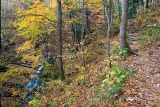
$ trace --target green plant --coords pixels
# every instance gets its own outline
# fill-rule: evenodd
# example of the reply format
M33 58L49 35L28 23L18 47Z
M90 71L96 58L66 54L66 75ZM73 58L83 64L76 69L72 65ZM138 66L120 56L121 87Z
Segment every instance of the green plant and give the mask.
M4 67L6 65L4 63L0 63L0 68Z
M134 71L123 67L117 66L113 65L115 66L112 66L111 71L107 74L105 79L102 82L102 86L101 84L103 91L107 93L107 99L109 103L113 103L117 100L116 99L120 94L120 93L123 89L124 83L128 78L134 74Z
M77 97L78 96L71 92L68 92L68 97L65 101L65 104L69 105L70 104L74 102Z
M44 70L42 77L47 77L42 79L45 80L47 80L45 81L52 79L50 80L56 79L57 76L56 71L56 64L55 63L51 64L49 63L45 63Z
M34 107L39 107L40 105L40 100L36 99L34 99L30 101L29 104L30 105Z
M140 38L140 43L143 45L145 45L149 43L153 43L159 41L160 41L160 35L159 37L160 33L160 28L158 27L152 27L144 29L143 33L144 31L144 33Z
M147 36L151 37L157 35L155 34L159 34L160 32L160 28L149 28L147 31Z
M58 105L57 101L53 101L50 105L49 107L58 107Z
M127 48L121 48L119 49L118 50L118 56L123 57L121 58L125 58L129 56L129 49Z

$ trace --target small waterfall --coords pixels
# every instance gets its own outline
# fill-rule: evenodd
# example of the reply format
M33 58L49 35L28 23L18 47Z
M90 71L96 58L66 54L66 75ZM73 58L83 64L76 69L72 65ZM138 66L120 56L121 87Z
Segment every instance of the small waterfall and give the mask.
M36 92L38 87L41 86L42 82L40 79L40 76L42 76L44 69L44 64L42 64L38 69L38 70L31 75L28 82L25 84L24 83L24 88L29 91L24 99L22 101L21 100L17 106L18 107L25 107L29 101L33 99L35 94L35 92Z
M38 69L37 71L32 74L31 75L28 82L25 84L24 85L24 89L28 90L29 91L24 99L20 101L18 105L16 106L19 107L25 107L29 101L30 101L34 98L35 94L35 92L36 92L38 87L41 86L42 82L40 79L40 77L43 77L43 75L45 63L41 64L41 65ZM54 55L54 56L49 58L47 61L47 63L54 64L56 60L57 56L58 55Z

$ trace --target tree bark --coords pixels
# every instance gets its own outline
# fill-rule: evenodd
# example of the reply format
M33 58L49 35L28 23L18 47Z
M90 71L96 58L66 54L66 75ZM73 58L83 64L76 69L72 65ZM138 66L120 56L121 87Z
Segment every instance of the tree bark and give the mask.
M81 34L81 40L80 45L81 43L80 47L81 45L81 54L82 52L81 59L81 65L84 66L85 66L84 55L84 38L85 24L85 15L84 4L84 0L82 0L82 27L81 31L82 29Z
M111 31L113 16L113 1L111 0L109 0L109 7L108 20L108 29L107 33L108 39L107 38L108 42L107 45L108 43L108 50L107 48L109 60L109 65L110 69L112 65L111 58Z
M132 0L132 18L134 18L135 13L135 9L136 9L134 5L134 0Z
M0 36L0 54L2 52L2 48L1 39L1 34Z
M57 0L58 10L58 18L57 29L58 43L58 69L59 67L58 75L60 79L64 79L64 72L63 68L62 53L62 11L61 0Z
M149 0L146 0L146 8L149 8Z
M122 8L122 14L120 28L120 48L126 48L130 49L129 46L128 41L127 43L126 32L127 28L128 14L128 0L121 0Z
M111 63L111 45L110 47L111 43L111 31L113 16L113 1L111 0L109 0L109 9L107 9L106 5L107 7L107 1L105 0L103 0L103 7L104 15L105 29L105 36L108 36L106 37L107 41L107 53L106 51L109 61L109 67L110 69L112 64Z
M85 9L86 10L85 15L86 13L86 19L85 17L86 21L86 33L89 34L90 32L90 28L89 15L89 10L87 6Z
M121 11L120 13L121 7L120 6L120 2L121 1L117 0L118 4L118 8L119 20L121 16Z

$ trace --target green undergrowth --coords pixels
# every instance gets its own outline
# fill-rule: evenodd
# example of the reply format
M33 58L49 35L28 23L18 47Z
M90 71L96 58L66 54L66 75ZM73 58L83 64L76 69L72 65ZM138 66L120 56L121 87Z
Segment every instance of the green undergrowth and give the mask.
M127 69L129 68L120 67L122 66L113 65L111 69L110 68L110 72L106 75L106 78L102 81L101 88L101 93L105 93L107 94L103 94L101 95L102 99L107 99L108 104L114 104L114 105L117 103L117 99L121 94L122 91L126 80L130 77L134 75L136 73L132 70Z
M41 80L44 81L49 81L53 80L57 78L56 68L56 64L54 63L48 63L46 62L44 67L44 71L41 77Z
M36 99L32 99L34 100L29 101L29 105L33 107L39 107L40 105L40 100Z
M129 51L131 51L127 48L121 48L117 49L118 51L117 50L117 55L121 57L122 58L127 58L129 55Z
M139 33L140 37L140 42L142 46L146 46L148 44L153 44L153 45L155 44L156 45L160 43L160 19L159 21L160 17L160 7L156 6L151 6L147 9L145 9L137 12L139 13L136 15L136 19L138 27L140 31Z
M5 67L5 63L1 63L0 61L0 68L1 68Z
M154 44L160 42L160 27L150 27L143 29L143 33L141 37L140 36L140 41L141 45L153 44L154 42Z

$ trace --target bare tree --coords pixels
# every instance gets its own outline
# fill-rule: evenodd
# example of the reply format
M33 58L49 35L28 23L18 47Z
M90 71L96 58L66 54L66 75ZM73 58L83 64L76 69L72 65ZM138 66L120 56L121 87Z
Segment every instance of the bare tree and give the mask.
M87 6L86 6L85 10L85 14L86 18L85 16L86 26L85 24L86 28L86 33L90 33L90 27L89 14L89 10Z
M105 29L105 34L107 37L107 53L109 60L109 66L111 69L111 58L110 60L111 54L111 45L110 47L111 43L110 45L111 39L111 31L113 16L113 1L111 0L109 0L109 9L107 9L107 1L105 0L103 0L103 5L104 17L105 27L106 31Z
M57 4L58 8L57 6L58 11L58 15L57 28L58 42L58 56L59 54L58 59L58 69L59 67L58 75L60 79L64 79L64 72L63 68L62 53L62 11L61 0L57 0Z
M146 0L146 8L149 8L149 0Z
M120 4L120 0L117 0L118 8L118 12L119 18L120 20L121 15L120 8L121 10Z
M0 54L2 50L1 38L1 34L0 36Z
M120 38L119 36L120 42L120 48L126 48L130 49L129 46L128 41L127 43L126 32L127 28L128 14L128 0L121 0L122 8L122 14L120 28Z
M84 52L84 46L82 45L84 45L83 41L84 43L84 38L85 24L85 15L84 4L84 0L82 0L82 25L81 38L81 43L80 41L81 47L81 51L82 53L81 58L81 62L82 66L85 66L84 55L83 56Z

